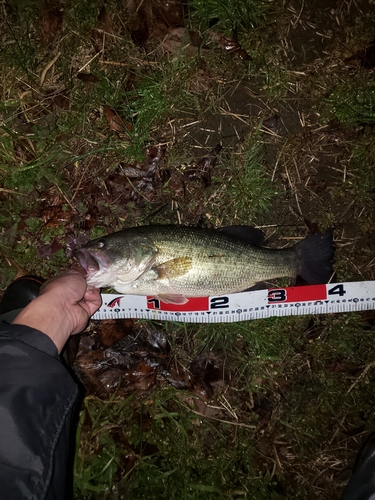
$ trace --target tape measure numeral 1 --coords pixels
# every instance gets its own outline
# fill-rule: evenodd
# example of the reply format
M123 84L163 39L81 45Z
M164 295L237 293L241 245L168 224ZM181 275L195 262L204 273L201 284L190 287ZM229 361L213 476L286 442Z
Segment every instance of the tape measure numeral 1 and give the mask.
M323 285L315 285L269 289L237 293L219 296L190 298L186 304L168 304L153 296L147 296L106 294L102 294L103 304L92 318L99 320L107 319L136 318L201 323L231 322L267 318L273 316L285 316L296 315L341 313L375 309L375 281L366 281L362 282L348 282Z

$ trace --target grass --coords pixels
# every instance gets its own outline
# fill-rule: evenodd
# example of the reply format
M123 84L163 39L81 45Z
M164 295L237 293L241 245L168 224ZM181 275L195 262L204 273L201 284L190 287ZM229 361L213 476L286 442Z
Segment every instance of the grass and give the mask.
M345 80L338 83L327 98L326 101L330 108L330 114L333 115L342 123L349 126L354 126L373 125L375 118L375 85L371 78L367 82L367 75L360 72L349 80Z
M374 72L342 62L373 38L371 15L356 16L356 5L349 6L354 20L340 12L314 29L306 9L294 13L280 2L193 0L183 17L186 26L203 37L194 42L188 30L163 28L157 9L152 11L153 25L145 44L136 45L131 34L142 27L150 5L145 1L140 17L116 1L107 2L107 34L99 54L92 44L93 29L101 26L99 5L91 2L63 2L62 26L47 23L48 48L42 43L41 20L46 18L45 2L5 2L1 12L2 79L0 113L0 286L3 290L19 271L51 276L72 263L71 252L86 240L133 224L174 223L209 226L252 223L264 229L270 246L287 247L307 235L308 229L333 227L337 246L335 264L337 280L374 280L373 258L374 216ZM74 470L76 498L235 499L335 499L350 475L350 468L363 436L375 428L372 405L373 390L374 329L372 315L344 314L325 317L272 318L262 321L197 326L168 323L157 326L167 340L168 377L159 372L155 384L146 390L134 389L130 395L114 391L108 398L87 394L80 413ZM147 188L126 182L124 167L147 170L146 147L161 144L166 151ZM296 61L294 42L308 32L307 51L325 32L331 43L306 65ZM185 175L220 142L223 147L212 170L211 186ZM106 113L108 107L125 127L116 129ZM237 42L237 52L231 53L225 46ZM60 56L46 72L41 84L43 72L59 52ZM87 335L95 335L100 326L96 323Z
M231 207L232 218L242 221L252 221L256 216L260 217L270 211L276 193L269 176L265 174L262 162L262 148L255 135L250 144L245 145L243 155L241 155L238 162L234 156L227 168L231 172L237 172L229 182L228 197L232 202Z
M105 429L97 438L92 432L90 442L94 444L94 453L89 455L89 466L85 469L85 457L78 455L76 466L77 488L77 498L85 498L85 492L95 491L101 483L108 488L105 498L122 498L123 494L128 498L175 498L178 494L187 499L194 498L225 498L228 485L236 484L238 488L237 498L242 498L245 489L249 488L252 471L252 462L249 448L244 446L243 442L252 431L250 426L248 428L206 420L201 421L184 400L189 400L191 395L167 388L138 403L132 398L119 403L104 404L94 399L86 400L85 409L81 414L80 435L81 439L90 439L90 423L96 430L99 420ZM263 484L260 479L259 485L250 488L261 494ZM115 484L110 481L118 474L121 480ZM122 451L119 446L119 433Z
M227 35L238 35L243 36L251 30L264 26L272 11L272 5L267 3L262 0L253 0L249 1L243 0L234 0L227 2L220 0L210 0L206 1L198 0L193 0L189 5L189 19L191 26L204 35L211 29L215 29L219 32L223 32Z
M116 398L106 402L93 398L86 398L79 426L80 450L76 458L76 498L91 498L95 491L100 491L104 498L174 498L178 496L185 498L310 498L300 491L301 485L311 489L311 471L316 475L320 469L330 471L340 444L337 432L345 415L345 426L351 429L362 427L364 419L369 427L375 424L371 410L363 414L371 393L372 369L365 378L349 377L344 365L359 367L368 366L373 348L373 332L362 323L358 315L347 314L315 319L313 326L309 318L275 318L271 320L229 325L209 325L199 327L189 351L194 357L194 349L205 347L206 352L225 352L225 362L236 385L230 388L217 388L211 400L212 408L231 408L236 414L236 420L227 412L221 419L197 416L192 393L167 387L156 391L140 399L132 397L126 399ZM325 475L312 486L323 490L327 496L334 495L335 487ZM257 429L261 422L263 408L272 409L267 427L262 436ZM190 328L180 324L182 338L170 324L171 333L186 345ZM254 411L245 411L246 404L253 404ZM357 409L353 412L347 411L352 405ZM281 459L284 469L278 468Z

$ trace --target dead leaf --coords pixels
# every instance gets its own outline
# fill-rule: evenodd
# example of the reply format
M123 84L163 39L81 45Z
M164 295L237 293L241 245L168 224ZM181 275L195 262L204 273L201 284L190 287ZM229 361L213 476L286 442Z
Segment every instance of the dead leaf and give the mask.
M113 196L117 196L126 197L130 200L137 200L141 198L147 199L155 193L158 186L168 178L168 171L161 169L162 161L165 149L165 146L150 146L147 150L147 158L143 164L136 162L133 165L129 164L123 164L117 169L115 173L109 176L105 181L108 192Z
M162 37L162 41L160 45L165 51L174 54L178 54L183 47L185 52L189 48L189 44L187 44L186 28L184 27L173 28L166 31L163 26L162 32L166 35ZM190 46L190 52L196 53L196 49ZM158 38L161 38L160 33ZM157 37L154 35L155 39Z
M234 57L237 57L243 60L247 61L252 60L251 56L241 46L236 37L226 37L220 33L212 32L211 31L210 36L211 40L216 43L219 47L223 49Z
M183 6L181 0L169 0L165 2L160 2L154 9L154 13L156 21L164 23L168 27L184 27L185 25Z
M219 143L207 156L203 158L194 166L188 169L184 172L186 177L190 180L202 180L206 187L211 186L211 181L212 171L217 162L217 154L221 151L222 147Z
M127 121L123 121L114 110L109 107L110 106L105 105L104 108L105 116L110 130L121 133L126 133L131 132L133 127L131 123Z
M133 368L132 373L130 378L130 382L136 389L145 390L149 388L155 381L157 373L157 371L155 367L149 365L147 362L141 361L137 366Z
M68 110L69 108L69 99L65 92L61 92L52 96L51 101L49 106L49 110L50 108L55 115L59 114L62 110Z
M40 34L40 41L43 46L49 45L54 42L57 37L62 29L63 17L64 10L63 6L59 4L56 4L49 7L45 12L43 16L41 21Z
M277 114L275 114L270 117L264 120L262 124L262 127L266 128L266 129L275 133L279 132L278 131L279 126L280 122L280 116Z
M82 73L82 72L77 74L77 78L83 82L86 83L97 83L99 80L100 79L96 76L90 73Z
M134 324L134 320L130 319L124 319L122 320L112 320L102 321L99 325L97 332L100 339L102 345L106 347L111 347L124 337L129 334L133 332Z
M358 51L353 55L349 57L344 60L345 63L358 63L362 68L370 69L375 67L375 39L373 39L366 48Z
M145 22L140 28L136 29L131 32L131 38L135 46L140 47L142 47L147 41L149 37L149 31L148 26Z
M207 355L202 355L195 358L189 367L176 363L175 354L171 349L163 328L150 324L140 324L132 320L99 321L95 329L98 333L88 333L81 336L80 344L77 356L74 363L74 368L85 387L87 392L103 398L110 398L114 391L119 397L135 391L146 391L159 384L164 387L166 383L178 389L189 391L195 400L197 395L204 406L198 404L198 408L203 414L208 399L218 387L228 383L228 376L225 372L221 356L212 352ZM104 346L103 341L107 344L115 342L111 347ZM117 336L122 338L116 342Z
M202 45L204 40L202 36L196 32L191 30L189 30L189 36L190 44L194 47L201 47Z
M132 24L130 30L133 43L137 46L144 46L149 39L156 40L160 40L164 49L171 53L175 53L181 44L179 29L183 34L185 30L185 24L183 6L181 0L171 0L167 2L158 2L154 3L135 0L131 0L127 2Z
M65 207L60 205L61 206L53 206L44 208L41 213L40 217L41 219L47 227L58 227L63 225L63 224L71 221L73 215L71 211L66 210Z
M113 34L112 25L112 19L104 5L103 6L98 17L99 23L99 24L98 28L105 32L107 34Z
M336 359L338 360L333 360L325 365L327 369L328 370L332 372L341 373L347 373L351 376L355 376L359 374L361 371L361 367L344 359Z
M100 52L104 48L107 43L111 41L113 33L112 26L112 20L105 6L103 6L99 14L98 19L98 26L92 30L91 35L91 39L94 46L96 52Z
M56 253L62 248L64 247L62 245L55 237L52 242L47 244L42 245L37 248L37 257L43 259L50 259L51 256Z

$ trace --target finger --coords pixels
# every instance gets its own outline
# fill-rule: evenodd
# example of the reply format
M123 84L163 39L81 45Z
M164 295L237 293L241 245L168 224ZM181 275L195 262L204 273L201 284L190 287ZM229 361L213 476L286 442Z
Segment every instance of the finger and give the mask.
M76 265L69 270L71 271L76 271L82 275L84 277L85 277L87 273L86 272L81 266L77 265Z
M101 306L102 302L102 298L98 290L93 287L88 287L85 294L84 299L85 303L89 308L92 314Z
M67 276L79 275L83 277L87 276L85 271L82 267L78 266L75 266L75 267L68 270L61 275L62 276L64 276L69 275Z
M84 298L87 302L88 301L101 304L102 298L99 290L94 287L90 286L88 286L85 293Z
M88 316L87 320L98 310L101 304L101 300L99 304L97 303L90 302L86 301L83 301L78 303L78 305L85 311Z
M67 270L56 276L49 279L44 282L41 288L43 289L45 288L52 283L58 280L62 280L66 278L67 277L79 276L79 279L83 279L86 274L83 268L81 268L77 267L77 268Z
M83 299L87 289L87 283L83 276L78 271L68 271L67 273L51 279L41 288L39 295L47 293L54 295L54 300L61 300L66 306L72 305Z

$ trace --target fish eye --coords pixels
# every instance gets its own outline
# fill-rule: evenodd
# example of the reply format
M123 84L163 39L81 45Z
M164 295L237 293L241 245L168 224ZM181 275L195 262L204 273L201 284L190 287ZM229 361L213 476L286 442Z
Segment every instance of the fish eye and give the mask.
M103 240L99 240L96 245L98 249L102 249L105 248L105 241Z

